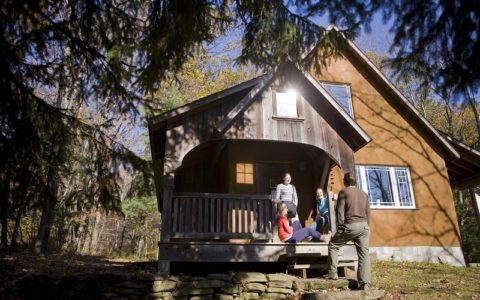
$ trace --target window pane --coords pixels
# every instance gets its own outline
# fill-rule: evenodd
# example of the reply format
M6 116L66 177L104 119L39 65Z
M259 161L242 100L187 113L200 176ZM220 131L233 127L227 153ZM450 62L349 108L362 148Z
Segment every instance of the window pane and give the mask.
M281 92L276 92L276 96L277 114L279 116L292 117L296 117L298 116L297 111L297 104L296 97L297 99L296 93L292 92L283 93Z
M388 168L384 167L365 167L366 171L368 187L369 195L371 204L377 206L394 206L394 203L392 195L391 186L389 175Z
M245 170L245 164L243 163L237 163L236 166L236 172L239 173L237 172L242 172L242 174Z
M413 204L408 176L406 168L395 168L395 173L397 184L400 206L413 206Z
M245 164L245 173L248 173L253 174L253 164Z
M243 173L237 173L237 183L245 183L245 174Z
M327 91L346 112L353 118L353 113L351 104L351 100L348 86L344 85L326 84L322 84L322 85Z
M253 174L245 174L245 183L248 184L253 184Z

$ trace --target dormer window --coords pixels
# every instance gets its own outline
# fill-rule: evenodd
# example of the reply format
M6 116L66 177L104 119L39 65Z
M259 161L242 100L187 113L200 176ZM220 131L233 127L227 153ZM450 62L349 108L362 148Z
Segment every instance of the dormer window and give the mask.
M321 83L322 85L333 98L343 109L345 111L349 114L353 120L354 116L351 97L350 87L348 85L342 84L325 83Z
M298 99L299 97L297 92L293 89L289 89L287 90L278 90L274 91L275 115L276 117L293 118L297 118L300 116L298 104Z

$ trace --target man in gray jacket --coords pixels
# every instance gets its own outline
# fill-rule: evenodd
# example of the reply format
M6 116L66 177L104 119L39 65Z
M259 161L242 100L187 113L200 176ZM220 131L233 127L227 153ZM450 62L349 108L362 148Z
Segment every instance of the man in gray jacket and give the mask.
M329 254L328 258L329 272L326 278L333 279L338 279L337 270L339 249L349 241L353 241L355 245L358 256L358 265L357 278L360 289L368 289L371 283L369 249L369 241L370 231L369 227L370 219L370 206L367 193L355 187L356 179L354 173L346 173L344 176L344 184L346 187L339 192L336 209L337 231L330 241L328 250Z

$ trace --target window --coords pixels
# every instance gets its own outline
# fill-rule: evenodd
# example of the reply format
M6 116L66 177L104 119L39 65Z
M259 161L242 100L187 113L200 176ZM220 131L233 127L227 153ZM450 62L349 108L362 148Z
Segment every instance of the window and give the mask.
M297 105L297 100L298 96L296 91L292 89L285 92L277 91L275 92L276 108L276 116L280 117L295 118L299 117Z
M353 118L354 118L353 109L351 100L351 96L350 89L348 85L337 84L327 83L322 83L322 85L327 91L342 108Z
M410 176L409 169L405 167L368 166L361 166L357 165L356 170L357 186L368 193L370 202L372 208L415 208L413 193Z
M237 163L236 166L236 183L243 184L253 184L254 172L253 164L251 163Z

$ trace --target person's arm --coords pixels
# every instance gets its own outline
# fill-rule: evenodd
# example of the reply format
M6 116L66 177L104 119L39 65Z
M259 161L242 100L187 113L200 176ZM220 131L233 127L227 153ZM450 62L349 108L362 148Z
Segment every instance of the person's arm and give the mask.
M293 227L290 226L288 222L287 218L284 218L280 219L281 224L280 224L286 233L290 235L291 234L293 233Z
M274 201L275 199L275 202L279 202L280 200L280 184L278 184L276 188L276 193Z
M293 185L292 184L293 192L292 197L292 201L298 208L298 199L295 186Z
M344 225L345 219L345 194L342 190L339 194L337 202L336 211L337 223L338 227Z

